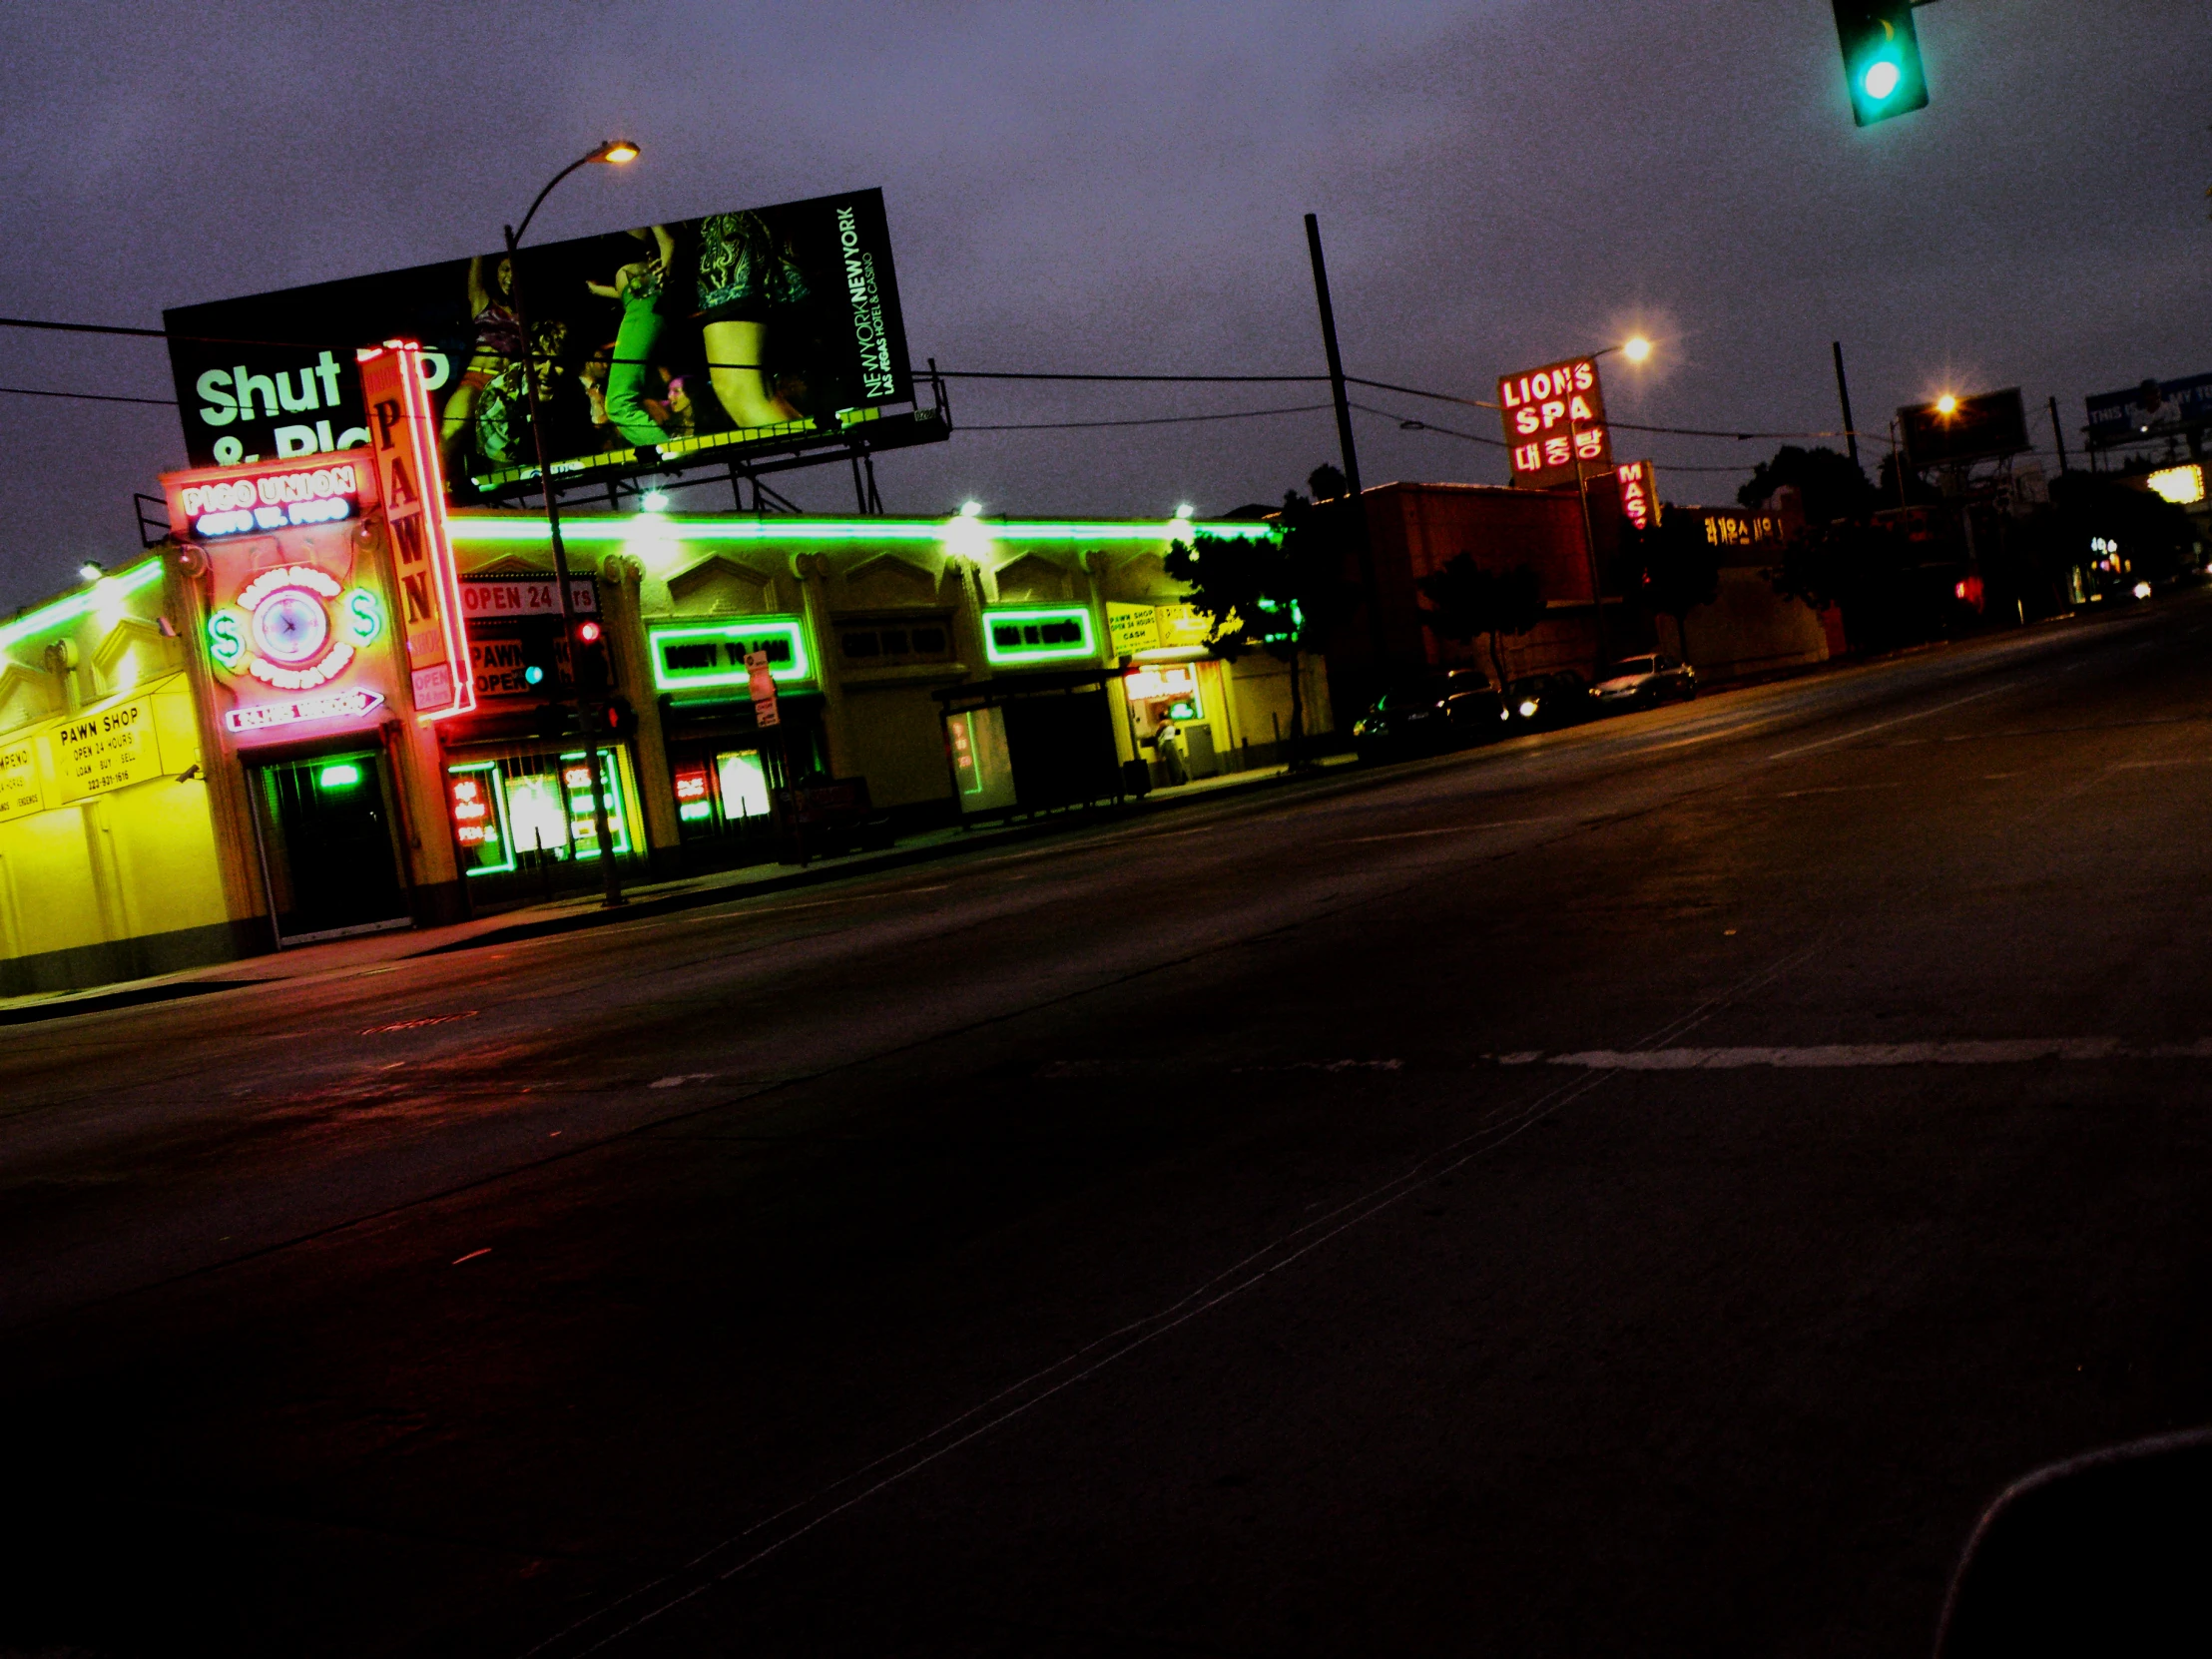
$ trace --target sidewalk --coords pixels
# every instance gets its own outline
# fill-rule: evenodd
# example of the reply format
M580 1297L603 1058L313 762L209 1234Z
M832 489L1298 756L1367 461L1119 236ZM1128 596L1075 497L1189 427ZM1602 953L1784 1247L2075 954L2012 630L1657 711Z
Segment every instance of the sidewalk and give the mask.
M911 836L891 848L817 859L803 868L771 863L627 887L624 907L605 909L597 892L582 892L442 927L396 930L319 943L142 979L82 989L0 998L0 1027L166 1001L279 980L301 979L404 960L544 937L941 860L986 847L1015 844L1083 829L1125 824L1178 807L1312 780L1273 767L1195 782L1099 811L1073 810L1038 819L971 830L952 827ZM1326 775L1353 763L1350 753L1323 757L1316 765Z

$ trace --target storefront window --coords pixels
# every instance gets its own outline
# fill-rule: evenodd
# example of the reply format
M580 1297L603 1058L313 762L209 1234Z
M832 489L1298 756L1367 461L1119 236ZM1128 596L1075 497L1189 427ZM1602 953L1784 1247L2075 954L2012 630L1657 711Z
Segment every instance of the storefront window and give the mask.
M716 769L721 791L722 809L725 821L765 820L771 811L770 790L762 755L759 750L744 750L716 756Z
M582 750L559 756L516 756L449 766L449 808L465 873L472 876L508 872L534 863L596 858L599 851L588 761ZM631 851L624 804L633 792L620 752L602 751L608 820L617 854Z

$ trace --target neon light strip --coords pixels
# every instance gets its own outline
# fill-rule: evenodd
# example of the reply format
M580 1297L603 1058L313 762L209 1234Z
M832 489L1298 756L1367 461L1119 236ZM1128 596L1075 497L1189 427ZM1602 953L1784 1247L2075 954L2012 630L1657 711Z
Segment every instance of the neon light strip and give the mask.
M771 680L780 683L805 682L814 678L804 623L798 618L765 617L714 624L661 625L649 628L649 641L656 690L675 691L749 685L750 675L742 666L726 670L674 670L667 668L661 651L665 644L689 641L745 641L777 635L790 640L792 664L771 669Z
M1083 607L986 608L981 615L986 659L996 666L1096 658L1098 651L1089 610ZM994 636L997 625L1059 624L1073 621L1079 626L1080 642L1000 647Z
M104 577L84 591L64 597L0 627L0 649L7 648L19 640L52 628L57 628L96 609L108 597L133 594L161 577L162 561L158 555L115 575Z
M570 541L623 543L632 541L801 543L830 541L887 542L943 542L969 538L1011 542L1161 543L1200 534L1225 538L1260 539L1273 536L1274 526L1249 522L1033 521L954 518L950 520L717 517L675 518L662 515L562 515L563 538ZM455 544L494 545L537 543L550 537L545 519L462 515L447 521Z
M446 645L448 669L456 685L455 700L449 707L426 718L430 721L471 713L476 707L475 684L463 619L463 602L446 513L442 461L431 435L437 430L422 372L420 345L413 341L395 342L401 390L409 405L409 441L414 457L426 538L443 599L441 630Z

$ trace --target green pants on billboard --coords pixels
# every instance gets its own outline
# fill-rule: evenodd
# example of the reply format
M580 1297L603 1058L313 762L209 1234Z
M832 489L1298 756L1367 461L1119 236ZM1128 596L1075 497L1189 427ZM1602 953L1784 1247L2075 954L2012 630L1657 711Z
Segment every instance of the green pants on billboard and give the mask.
M626 297L607 380L606 405L609 420L632 445L657 445L667 440L668 433L645 408L641 397L653 351L664 329L664 320L657 309L658 294L644 295L633 292Z

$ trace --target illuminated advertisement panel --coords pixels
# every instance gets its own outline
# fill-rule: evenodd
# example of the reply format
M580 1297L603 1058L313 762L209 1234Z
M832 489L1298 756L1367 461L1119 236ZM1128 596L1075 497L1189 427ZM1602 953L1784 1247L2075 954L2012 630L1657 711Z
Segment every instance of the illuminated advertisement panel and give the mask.
M882 196L873 188L527 248L514 261L499 253L165 311L187 451L196 467L313 456L367 443L372 425L353 353L363 343L401 336L419 341L447 479L457 496L509 486L536 473L516 287L518 262L540 373L547 450L555 470L654 471L665 458L711 452L742 442L839 429L884 404L911 401L912 387Z
M814 678L803 619L772 616L738 619L723 623L676 623L651 626L648 632L656 691L669 692L717 690L752 686L746 657L757 652L765 657L774 684L801 683Z
M399 612L395 620L404 649L412 706L419 715L432 719L469 712L476 707L474 680L468 669L463 600L446 520L436 429L424 380L421 348L410 341L389 341L359 351L360 381L368 406L372 459L383 504Z
M1619 465L1615 469L1620 491L1623 516L1630 526L1639 531L1651 528L1659 522L1660 509L1656 493L1653 463L1647 459Z
M163 483L173 522L206 556L208 611L203 647L218 690L217 724L241 746L288 740L375 722L394 693L386 584L361 521L373 522L380 478L365 453L340 463L267 462L248 467L198 470L165 475Z
M1499 378L1498 396L1514 485L1540 489L1577 483L1585 467L1611 467L1612 453L1596 357L1586 356Z
M1079 606L986 608L982 616L986 659L993 665L1016 666L1046 662L1094 659L1098 653L1089 608Z

